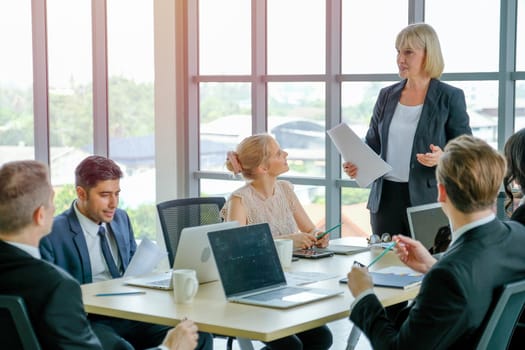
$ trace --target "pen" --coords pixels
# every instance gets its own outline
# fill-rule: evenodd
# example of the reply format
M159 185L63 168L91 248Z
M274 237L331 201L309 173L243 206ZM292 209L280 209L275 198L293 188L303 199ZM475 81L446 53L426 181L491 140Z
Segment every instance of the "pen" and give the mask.
M96 294L94 295L100 297L107 296L111 296L130 295L135 295L146 294L146 292L144 291L134 291L132 292L118 292L102 293Z
M341 226L341 223L338 224L327 230L321 233L317 236L316 235L316 239L320 239L326 235L327 234L339 227Z
M394 241L388 246L384 249L384 251L375 258L368 264L367 268L369 268L383 257L389 250L393 249L397 242Z

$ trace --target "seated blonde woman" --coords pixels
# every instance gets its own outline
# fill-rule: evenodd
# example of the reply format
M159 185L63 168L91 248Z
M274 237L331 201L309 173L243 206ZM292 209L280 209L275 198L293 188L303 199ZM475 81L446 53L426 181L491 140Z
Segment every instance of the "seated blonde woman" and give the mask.
M221 214L226 221L237 221L242 225L261 223L268 223L274 238L289 238L293 240L295 248L308 248L313 246L326 247L329 242L329 236L326 235L318 241L315 236L320 232L308 216L293 190L293 186L290 182L276 179L278 176L288 171L287 157L288 153L282 150L276 140L268 134L260 134L245 138L238 146L236 151L228 152L226 167L235 174L241 174L248 181L244 186L234 191L222 209Z
M287 181L277 180L278 176L289 170L286 158L288 154L280 148L279 144L270 135L260 134L245 138L237 147L236 152L229 152L226 164L229 170L236 174L240 173L248 181L244 186L234 191L222 209L221 214L226 221L237 221L242 225L261 223L268 223L274 238L289 238L293 240L295 248L306 248L314 246L327 247L330 238L326 235L321 239L317 240L315 235L319 232L309 218L294 192L292 184ZM323 326L265 343L267 349L299 350L303 349L320 350L329 349L332 344L332 334L327 326Z

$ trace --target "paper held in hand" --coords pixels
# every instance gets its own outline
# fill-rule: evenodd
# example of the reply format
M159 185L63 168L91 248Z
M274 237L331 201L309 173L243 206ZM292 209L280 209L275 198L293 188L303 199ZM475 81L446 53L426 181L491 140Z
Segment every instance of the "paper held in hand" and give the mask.
M328 134L345 161L353 163L358 167L358 172L355 180L360 187L367 187L376 179L390 171L392 167L378 156L367 144L363 142L355 132L345 123L342 123L327 131Z

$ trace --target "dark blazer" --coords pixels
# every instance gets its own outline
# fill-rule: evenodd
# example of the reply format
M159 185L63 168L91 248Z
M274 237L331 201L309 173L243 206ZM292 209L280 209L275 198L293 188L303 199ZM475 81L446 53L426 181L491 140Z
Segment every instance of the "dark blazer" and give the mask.
M85 313L82 302L80 286L74 279L61 269L45 261L34 258L24 251L0 240L0 294L18 295L23 298L32 324L37 337L43 349L94 349L101 350L102 346L92 330Z
M525 245L525 226L514 222L502 222L496 219L486 224L475 228L465 233L453 243L440 260L432 267L423 280L420 291L407 317L401 324L399 330L386 316L383 308L375 295L368 295L357 303L351 311L350 319L368 336L374 349L470 349L475 347L480 334L480 327L493 301L493 297L498 288L507 283L525 278L525 255L522 250Z
M80 284L92 283L92 274L89 254L86 241L80 224L73 207L75 203L73 201L72 207L56 217L55 217L51 233L42 239L40 243L40 249L42 258L61 267L71 274ZM132 227L128 216L125 211L117 208L113 221L108 224L114 235L124 272L136 250L136 244Z
M510 220L516 221L521 223L525 225L525 205L520 205L514 210L510 218Z
M411 157L408 183L411 205L417 205L435 202L437 197L437 186L435 176L435 168L421 165L416 159L416 154L430 152L429 145L433 144L443 148L448 141L460 135L472 133L469 124L469 117L466 111L466 105L463 91L459 89L435 79L431 79L415 134L411 150ZM366 137L366 143L386 161L389 127L406 81L404 80L382 89L373 110L373 114ZM383 177L379 177L372 185L367 206L372 213L377 213L379 207L383 182Z

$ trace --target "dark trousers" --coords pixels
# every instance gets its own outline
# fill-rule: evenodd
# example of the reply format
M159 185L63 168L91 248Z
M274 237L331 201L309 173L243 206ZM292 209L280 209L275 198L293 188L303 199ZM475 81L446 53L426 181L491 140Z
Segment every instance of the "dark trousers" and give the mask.
M282 338L269 342L265 343L267 349L276 350L280 349L285 350L304 350L308 349L315 350L326 350L330 348L333 341L330 329L326 326L322 326L310 330L298 333L294 335Z
M411 206L408 187L408 183L401 183L384 180L381 194L380 205L377 213L370 213L372 232L380 236L384 233L390 233L391 235L402 234L410 237L410 234L406 209Z
M165 337L167 332L171 327L130 320L94 315L88 315L94 332L101 342L105 350L139 350L157 347L161 344ZM199 332L198 345L196 349L201 350L213 350L213 340L211 334Z

